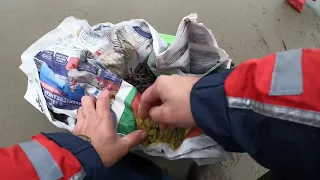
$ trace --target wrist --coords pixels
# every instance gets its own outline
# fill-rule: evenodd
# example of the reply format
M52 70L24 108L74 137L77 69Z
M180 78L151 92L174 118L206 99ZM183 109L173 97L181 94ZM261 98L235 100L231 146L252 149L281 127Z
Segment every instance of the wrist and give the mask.
M82 139L90 143L92 142L91 138L89 136L80 134L79 135L75 135Z

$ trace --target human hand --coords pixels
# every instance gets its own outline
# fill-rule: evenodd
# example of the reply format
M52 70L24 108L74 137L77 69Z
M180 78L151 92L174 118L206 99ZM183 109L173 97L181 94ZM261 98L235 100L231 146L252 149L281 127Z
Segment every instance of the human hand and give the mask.
M121 138L117 136L110 110L110 101L111 93L105 90L99 94L96 100L92 97L88 96L84 96L81 101L82 105L78 111L78 116L77 123L73 131L73 135L83 135L87 136L91 139L91 143L99 155L103 162L106 167L109 167L113 165L122 157L127 154L130 149L131 148L141 143L147 136L146 132L142 130L138 130L131 133Z
M160 128L163 129L167 125L171 125L176 127L187 128L191 128L197 126L194 120L193 116L191 112L190 99L190 93L193 86L200 78L192 76L179 76L175 75L173 76L160 76L156 79L155 83L151 86L143 93L141 98L139 114L142 119L149 117L154 121L160 123Z

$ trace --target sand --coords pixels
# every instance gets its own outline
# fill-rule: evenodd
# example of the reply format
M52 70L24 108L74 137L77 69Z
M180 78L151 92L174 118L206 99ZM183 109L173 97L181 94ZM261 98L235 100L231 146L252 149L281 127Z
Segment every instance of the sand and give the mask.
M240 63L248 59L262 57L273 52L303 47L320 47L320 22L317 12L320 8L320 1L315 3L309 2L313 7L307 6L301 14L297 12L282 0L200 0L196 1L176 0L149 1L145 0L128 1L124 0L113 1L107 0L71 0L65 1L33 0L23 1L19 0L1 1L0 3L0 35L1 39L0 46L1 57L0 66L0 74L2 78L0 82L0 123L0 146L7 146L30 139L32 135L41 132L47 132L60 131L47 121L45 117L23 99L27 83L27 78L18 68L22 52L43 35L57 26L65 17L70 16L87 19L91 25L101 22L109 21L114 23L134 18L143 18L150 22L159 32L174 34L182 17L190 13L198 13L199 20L212 30L220 46L228 52L236 64ZM214 179L237 180L254 180L266 171L245 155L237 154L234 161L203 167L194 171L195 179ZM187 162L173 162L163 161L162 165L170 172L184 171L184 173L172 173L176 179L183 179L186 175L190 166Z

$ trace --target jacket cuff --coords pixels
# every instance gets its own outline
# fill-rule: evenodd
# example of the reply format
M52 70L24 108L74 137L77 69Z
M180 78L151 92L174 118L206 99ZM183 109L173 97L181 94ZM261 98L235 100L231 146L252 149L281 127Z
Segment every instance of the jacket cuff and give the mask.
M205 133L225 148L225 150L235 152L243 152L243 149L232 139L227 105L226 96L224 89L224 82L227 77L233 70L225 70L225 71L210 75L202 78L196 83L192 89L190 97L191 106L191 110L196 123Z
M105 168L103 163L100 157L92 145L86 141L72 134L68 133L41 133L49 139L53 141L61 147L66 149L70 152L78 159L86 173L86 179L99 179L105 176Z

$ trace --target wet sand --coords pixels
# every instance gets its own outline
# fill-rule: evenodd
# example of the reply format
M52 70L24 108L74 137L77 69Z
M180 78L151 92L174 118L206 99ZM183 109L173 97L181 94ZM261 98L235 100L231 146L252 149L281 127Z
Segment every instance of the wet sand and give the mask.
M0 123L0 146L7 146L30 139L32 135L42 131L47 132L60 131L47 121L44 116L23 99L27 84L27 77L18 69L22 52L43 35L57 26L65 17L70 16L87 19L91 25L108 21L114 23L134 18L142 18L148 20L159 32L174 34L182 17L191 13L198 13L199 20L212 30L219 44L232 58L237 65L246 59L262 57L273 52L303 47L320 47L320 22L317 12L320 8L320 1L313 3L312 8L307 6L301 14L297 12L282 0L269 1L265 0L218 0L212 1L208 0L190 1L177 0L173 1L165 0L152 2L145 0L128 1L122 0L115 1L101 0L83 1L85 0L53 1L46 0L38 1L34 0L24 1L12 0L0 2L0 35L1 39L0 46L1 55L0 68L0 74L2 78L0 82ZM254 180L266 171L252 161L247 155L236 155L235 161L227 162L202 168L197 179L211 179L215 175L227 180ZM184 165L185 167L174 164L174 168L182 169L186 173L174 173L175 177L182 179L188 171L189 164L185 162L176 162ZM170 166L171 162L163 161L162 166ZM168 167L168 172L177 170Z

